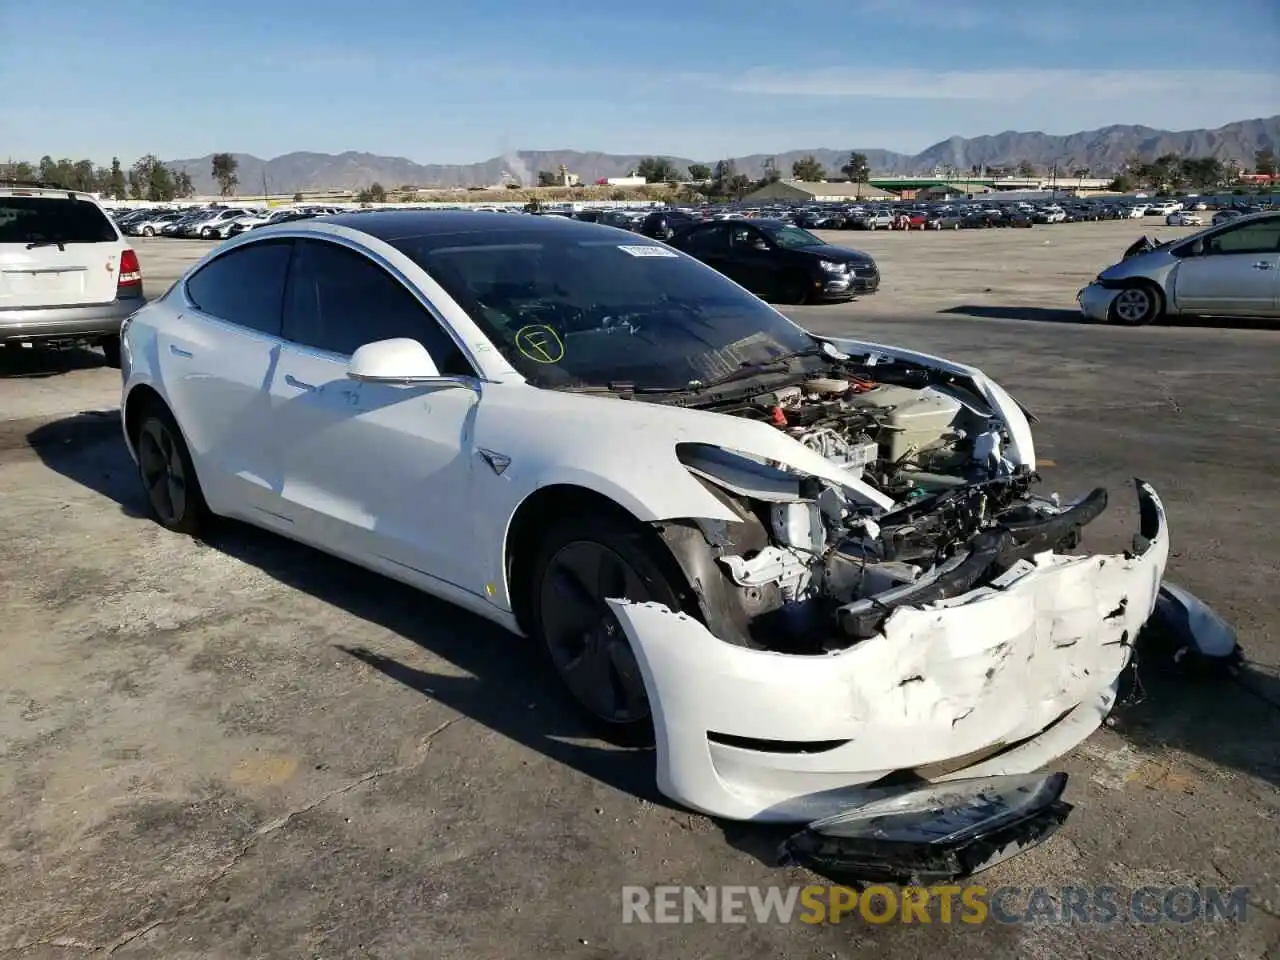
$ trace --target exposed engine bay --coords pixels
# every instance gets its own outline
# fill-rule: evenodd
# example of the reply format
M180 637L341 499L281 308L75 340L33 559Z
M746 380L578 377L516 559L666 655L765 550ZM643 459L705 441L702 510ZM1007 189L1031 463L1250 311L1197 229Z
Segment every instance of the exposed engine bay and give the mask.
M866 481L895 499L1014 474L1014 468L1000 455L1006 439L999 418L981 398L954 383L883 382L863 375L824 376L750 397L738 405L720 407L717 411L766 421L843 468L862 474ZM910 370L894 370L896 380L915 380Z
M845 487L773 463L705 444L683 444L676 451L683 465L740 518L738 523L702 520L663 525L663 534L696 592L709 628L727 642L794 653L820 653L841 649L876 635L894 609L952 599L989 583L1036 554L1077 547L1081 529L1106 508L1106 491L1099 489L1069 508L1032 492L1039 477L1002 455L1008 439L1004 422L966 379L907 364L852 361L841 362L799 383L739 397L715 406L716 412L766 421L895 501L888 509Z

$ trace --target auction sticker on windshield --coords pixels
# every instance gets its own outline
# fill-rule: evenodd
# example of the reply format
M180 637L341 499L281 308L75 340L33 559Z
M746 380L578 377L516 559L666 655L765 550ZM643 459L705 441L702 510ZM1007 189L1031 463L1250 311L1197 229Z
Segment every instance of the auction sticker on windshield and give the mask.
M634 257L655 257L678 258L679 255L675 252L664 247L653 245L621 245L617 248L623 251Z

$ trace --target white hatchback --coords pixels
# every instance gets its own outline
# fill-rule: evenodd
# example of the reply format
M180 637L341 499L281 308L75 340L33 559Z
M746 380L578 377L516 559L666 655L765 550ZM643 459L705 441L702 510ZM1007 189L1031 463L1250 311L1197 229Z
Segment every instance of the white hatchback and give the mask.
M92 195L40 184L0 180L0 343L6 346L25 343L84 343L101 345L110 365L119 366L121 325L126 318L145 303L139 260L117 227Z

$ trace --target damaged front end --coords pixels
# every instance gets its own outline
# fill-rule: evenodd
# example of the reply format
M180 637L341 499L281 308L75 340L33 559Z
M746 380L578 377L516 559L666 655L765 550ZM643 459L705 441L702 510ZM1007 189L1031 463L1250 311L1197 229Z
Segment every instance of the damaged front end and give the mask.
M697 611L677 612L659 604L609 600L644 674L657 734L658 786L670 798L705 813L734 819L803 822L846 814L851 808L932 785L1031 772L1083 741L1110 712L1137 633L1153 610L1169 550L1164 508L1151 486L1137 480L1141 530L1129 553L1101 556L1070 556L1085 526L1106 509L1106 491L1098 490L1069 506L1033 494L1034 475L1026 469L1002 469L996 456L978 479L938 482L897 503L850 471L848 483L808 475L787 465L707 444L681 444L678 459L737 520L690 519L656 524L696 596ZM1009 840L1014 847L1048 835L1063 809L1056 796ZM832 847L827 835L813 849Z

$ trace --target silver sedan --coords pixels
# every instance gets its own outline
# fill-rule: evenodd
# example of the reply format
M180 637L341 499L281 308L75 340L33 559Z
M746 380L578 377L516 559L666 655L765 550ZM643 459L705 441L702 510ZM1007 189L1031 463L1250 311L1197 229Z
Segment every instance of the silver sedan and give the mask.
M1076 296L1085 316L1098 321L1134 326L1147 324L1166 316L1217 315L1280 318L1280 212L1268 212L1239 218L1130 257L1106 269Z

